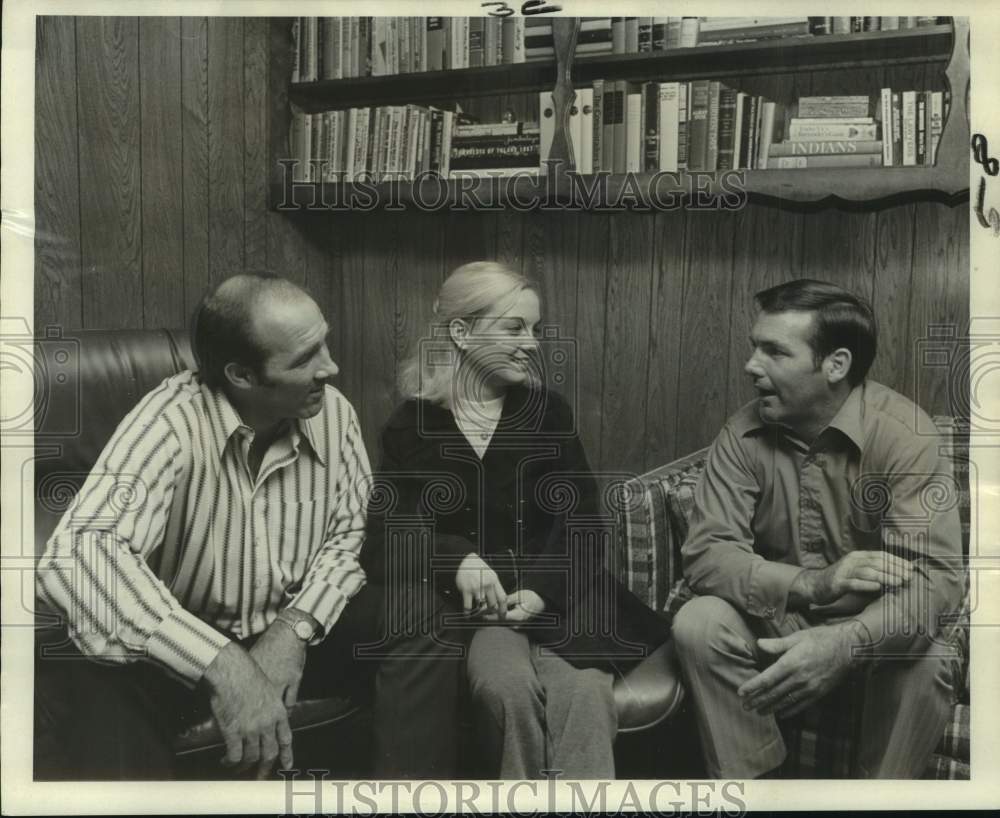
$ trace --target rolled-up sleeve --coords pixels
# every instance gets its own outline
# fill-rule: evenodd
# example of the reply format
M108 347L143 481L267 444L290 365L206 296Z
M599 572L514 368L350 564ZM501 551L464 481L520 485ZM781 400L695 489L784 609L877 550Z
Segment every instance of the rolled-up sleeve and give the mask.
M760 618L780 620L785 616L789 590L796 577L803 570L800 566L771 561L754 552L752 523L760 491L759 482L749 459L744 442L728 424L720 433L710 449L704 471L696 489L694 509L688 535L682 548L683 574L696 594L719 596L744 613Z

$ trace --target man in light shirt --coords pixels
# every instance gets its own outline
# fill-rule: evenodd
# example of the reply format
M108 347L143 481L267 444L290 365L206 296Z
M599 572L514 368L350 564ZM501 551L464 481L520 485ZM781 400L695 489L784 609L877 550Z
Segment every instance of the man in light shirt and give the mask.
M942 624L960 604L962 550L956 485L937 436L917 433L934 425L908 398L865 378L876 353L876 324L870 305L847 291L825 282L799 279L756 294L759 313L751 335L752 354L745 367L758 396L731 417L714 442L695 495L695 511L682 552L684 574L696 596L679 611L673 629L686 680L694 700L707 766L714 778L750 778L772 773L787 756L776 719L795 715L840 685L852 671L867 671L858 776L886 778L916 777L922 772L942 733L953 701L948 652L940 643Z
M86 778L169 778L176 774L170 743L179 728L212 714L227 745L223 764L267 777L275 765L293 766L292 737L287 710L299 698L331 695L377 672L374 729L377 775L384 778L454 776L454 712L461 663L440 659L440 645L419 633L387 647L407 657L380 662L354 658L357 644L383 644L384 606L380 590L368 585L357 559L364 537L371 471L354 410L341 393L326 382L339 372L327 348L328 327L317 304L299 287L276 276L246 274L227 279L205 298L196 316L191 337L200 369L176 374L145 396L119 425L69 511L55 530L38 565L39 597L64 617L72 643L91 661L38 660L42 705L60 700L68 709L47 726L61 737L52 743L63 756L48 774Z

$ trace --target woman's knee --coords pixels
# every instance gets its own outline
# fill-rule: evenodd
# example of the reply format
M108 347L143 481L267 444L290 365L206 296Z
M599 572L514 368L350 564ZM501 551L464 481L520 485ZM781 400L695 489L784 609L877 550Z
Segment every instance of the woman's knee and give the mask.
M699 596L689 601L680 609L673 620L672 633L678 653L683 656L702 653L717 648L721 636L748 631L747 627L737 610L723 599L712 596Z
M523 635L507 629L496 628L477 632L470 643L467 666L470 693L476 701L491 703L536 700L541 694L541 689L529 655L526 651L531 648L522 643Z

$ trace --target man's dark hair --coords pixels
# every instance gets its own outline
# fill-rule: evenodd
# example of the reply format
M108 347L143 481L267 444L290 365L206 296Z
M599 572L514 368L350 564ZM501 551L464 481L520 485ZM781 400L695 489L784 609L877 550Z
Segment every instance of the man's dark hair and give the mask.
M829 353L843 346L852 353L852 362L847 378L850 385L855 386L864 380L874 360L877 349L877 325L873 310L867 301L831 283L810 279L798 279L758 292L753 298L763 312L771 314L789 311L807 311L813 313L813 329L809 342L817 367Z
M309 294L297 285L273 273L241 273L227 278L205 295L195 310L191 326L191 343L202 381L210 387L221 388L226 381L225 368L230 362L246 366L258 376L262 374L267 352L260 344L253 330L253 314L263 297L286 298Z

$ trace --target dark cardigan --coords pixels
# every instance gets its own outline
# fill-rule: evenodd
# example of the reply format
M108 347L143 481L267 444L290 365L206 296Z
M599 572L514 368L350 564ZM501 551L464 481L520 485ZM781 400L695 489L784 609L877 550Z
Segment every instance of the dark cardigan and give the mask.
M407 400L392 414L382 434L380 467L370 500L367 535L360 561L370 581L386 586L391 596L412 581L428 581L440 595L455 597L454 575L462 559L470 552L478 553L496 571L508 594L517 589L532 589L546 601L546 615L526 628L533 638L580 666L629 665L666 639L669 626L627 591L605 568L615 530L613 513L601 506L597 484L576 431L572 410L557 392L515 386L508 391L500 420L482 460L456 425L452 411L424 400Z

